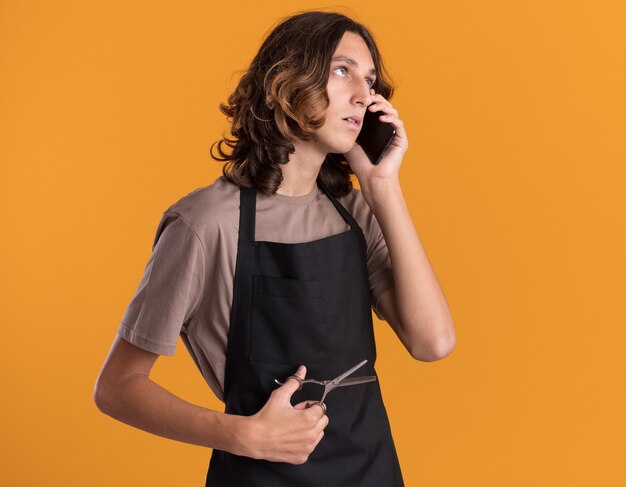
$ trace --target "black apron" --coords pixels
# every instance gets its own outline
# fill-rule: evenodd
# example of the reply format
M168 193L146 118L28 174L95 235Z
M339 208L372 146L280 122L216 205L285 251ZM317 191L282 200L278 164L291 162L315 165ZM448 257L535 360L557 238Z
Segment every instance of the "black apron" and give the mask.
M305 243L289 244L255 240L256 188L240 188L240 219L238 249L225 369L225 413L250 416L262 408L277 385L273 379L283 381L303 363L307 368L307 378L332 379L367 358L368 362L350 377L377 375L374 369L376 354L367 266L366 240L355 219L318 180L319 185L351 228L343 233ZM325 400L329 422L323 437L304 464L298 465L254 459L213 449L206 481L206 487L352 487L398 487L404 485L378 380L369 383L337 388ZM307 400L320 400L323 386L307 384L292 396L292 405Z

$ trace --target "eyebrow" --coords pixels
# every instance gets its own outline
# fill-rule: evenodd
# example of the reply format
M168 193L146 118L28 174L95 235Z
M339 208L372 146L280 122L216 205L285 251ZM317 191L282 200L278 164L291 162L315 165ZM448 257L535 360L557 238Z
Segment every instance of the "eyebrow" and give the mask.
M343 61L351 65L356 68L358 68L358 64L355 60L351 58L346 56L341 55L332 58L331 61ZM374 75L375 76L377 75L376 71L373 67L369 72L370 75Z

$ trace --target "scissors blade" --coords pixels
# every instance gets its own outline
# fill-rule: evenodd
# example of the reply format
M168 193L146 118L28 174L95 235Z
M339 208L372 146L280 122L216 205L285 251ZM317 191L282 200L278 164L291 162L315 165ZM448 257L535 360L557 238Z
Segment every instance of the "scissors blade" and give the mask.
M367 359L364 360L347 371L343 373L335 379L332 381L335 382L335 381L339 382L343 381L343 379L350 375L359 368L363 366L367 361Z
M327 384L325 385L324 392L320 401L320 403L323 403L326 396L330 392L334 389L339 386L344 379L366 363L368 359L366 359L361 362L332 380Z
M336 378L330 381L325 387L326 393L329 392L338 386L344 379L366 363L367 359L364 360L347 371L343 373Z
M375 381L377 377L373 376L365 376L363 377L347 378L340 383L339 382L338 387L348 386L353 385L365 383Z

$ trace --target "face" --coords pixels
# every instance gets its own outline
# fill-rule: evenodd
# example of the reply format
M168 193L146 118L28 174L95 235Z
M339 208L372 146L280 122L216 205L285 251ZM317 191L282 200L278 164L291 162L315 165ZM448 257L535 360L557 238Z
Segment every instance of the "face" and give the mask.
M321 150L327 153L346 153L353 147L362 125L362 121L368 105L372 102L370 91L376 78L374 70L374 63L368 48L361 35L346 31L332 57L327 88L329 103L326 113L325 124L316 132L317 142ZM344 120L349 117L359 117L355 122Z

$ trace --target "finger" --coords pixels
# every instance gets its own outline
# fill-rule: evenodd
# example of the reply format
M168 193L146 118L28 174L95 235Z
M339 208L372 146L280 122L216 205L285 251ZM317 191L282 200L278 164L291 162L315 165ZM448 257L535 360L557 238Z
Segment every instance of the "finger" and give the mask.
M313 446L313 448L314 450L322 439L324 435L324 431L320 431L320 433L317 438Z
M312 401L310 398L309 400L300 402L294 406L294 409L298 409L302 410L311 409L311 408L316 401Z
M321 411L321 413L320 417L326 414L327 407L325 403L320 404L320 402L318 401L307 401L307 403L304 408L310 408L314 406L318 406Z
M299 381L293 378L290 378L281 386L276 390L280 393L285 395L287 402L294 393L298 390L300 385ZM303 379L304 379L306 375L306 367L302 364L294 374Z
M304 379L306 375L307 370L305 365L300 365L299 367L294 374L302 379ZM299 386L299 382L292 378L290 380Z
M323 407L316 401L310 400L306 400L295 405L294 408L295 409L301 410L312 409L312 406L316 405L320 407L322 413L321 417L325 415L325 403Z
M324 430L328 425L329 423L329 419L328 415L324 414L321 417L317 418L317 422L316 423L315 428L320 431Z
M372 101L375 102L385 102L389 103L389 102L382 94L378 93L371 93Z
M372 104L368 106L368 110L372 112L383 111L383 112L393 114L397 116L398 115L398 111L390 104L388 103L378 102Z

